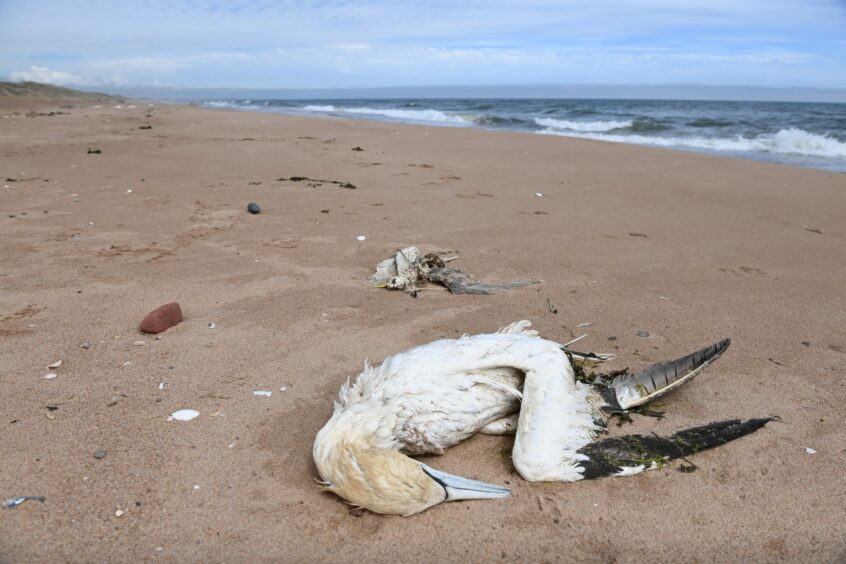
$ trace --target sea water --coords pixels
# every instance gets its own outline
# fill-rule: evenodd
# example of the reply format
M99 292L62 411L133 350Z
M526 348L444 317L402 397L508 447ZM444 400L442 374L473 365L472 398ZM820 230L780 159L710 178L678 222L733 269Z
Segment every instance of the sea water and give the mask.
M233 100L204 101L207 106L302 115L315 115L405 123L530 132L538 134L581 138L688 150L809 167L846 173L846 104L828 103L701 101L537 99L395 99L329 100Z

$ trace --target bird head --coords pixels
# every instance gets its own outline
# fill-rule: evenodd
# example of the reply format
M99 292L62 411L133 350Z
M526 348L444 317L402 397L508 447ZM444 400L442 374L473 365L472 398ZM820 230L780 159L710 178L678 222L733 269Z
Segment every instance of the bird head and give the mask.
M320 460L315 458L325 489L338 495L353 504L377 513L409 516L446 501L503 498L510 495L510 490L499 486L456 476L436 470L395 450L363 446L347 443L334 444L328 456Z

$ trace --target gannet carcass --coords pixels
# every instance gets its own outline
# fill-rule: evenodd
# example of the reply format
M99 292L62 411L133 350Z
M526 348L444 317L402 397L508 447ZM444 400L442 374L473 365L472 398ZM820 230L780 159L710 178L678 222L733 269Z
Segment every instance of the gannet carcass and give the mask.
M722 421L680 431L668 437L633 435L596 440L611 413L623 413L649 402L693 378L723 353L731 342L727 339L679 359L650 366L638 374L618 376L606 384L587 384L576 380L568 354L578 363L600 362L607 357L565 352L565 345L540 338L529 321L518 321L496 333L436 341L387 358L378 368L367 365L355 381L343 384L331 418L317 435L312 454L324 488L355 505L377 513L410 516L445 501L508 497L509 488L451 475L415 460L409 455L440 454L478 432L489 434L516 434L512 455L515 470L526 480L570 482L607 476L627 476L658 467L665 462L717 446L758 430L772 418Z

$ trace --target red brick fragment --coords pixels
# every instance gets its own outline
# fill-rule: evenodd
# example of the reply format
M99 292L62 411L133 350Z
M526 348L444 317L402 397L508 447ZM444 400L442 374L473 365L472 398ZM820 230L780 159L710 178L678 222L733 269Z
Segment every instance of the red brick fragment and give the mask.
M180 305L176 302L172 302L161 306L148 314L141 322L139 328L141 332L155 334L160 333L182 321L183 317Z

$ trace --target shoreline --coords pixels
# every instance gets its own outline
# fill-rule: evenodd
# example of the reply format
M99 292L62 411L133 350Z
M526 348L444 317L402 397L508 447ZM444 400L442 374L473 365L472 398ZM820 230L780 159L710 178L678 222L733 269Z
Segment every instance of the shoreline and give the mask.
M809 130L795 124L797 117L789 112L779 118L785 120L775 132L761 121L759 106L799 107L801 103L702 102L696 112L685 106L683 101L628 101L634 108L618 106L627 100L398 99L394 100L245 100L192 101L197 107L234 110L299 117L325 117L382 123L479 129L489 131L525 132L576 139L585 139L669 149L742 159L776 163L834 172L846 172L846 145L831 133L830 129L820 130L818 123ZM738 120L738 105L745 107L744 119ZM812 123L820 118L812 112L807 117ZM806 103L806 111L821 104ZM586 107L592 119L582 117ZM576 111L576 117L569 117L570 111ZM716 112L714 106L726 106ZM536 105L546 106L542 112Z
M0 118L3 182L0 316L1 410L6 416L0 468L0 498L43 494L47 499L4 511L0 523L0 560L375 560L615 560L836 561L846 553L843 469L846 445L838 415L846 395L846 317L841 304L846 252L846 177L836 173L704 154L532 134L281 115L129 102L136 108L76 107L61 115ZM493 330L519 319L530 319L543 336L563 341L586 332L585 348L619 355L609 369L641 368L731 336L733 345L715 365L666 399L664 420L640 417L609 434L663 433L722 419L779 415L782 420L742 440L690 458L699 470L687 475L672 465L636 476L565 484L528 484L515 473L507 454L512 438L478 436L425 463L448 472L513 488L509 500L446 504L409 519L350 513L344 502L317 489L310 451L315 434L327 419L341 384L363 365L435 339ZM367 280L378 262L408 244L429 251L459 250L455 266L486 282L539 278L543 284L492 296L460 296L429 286L416 298L371 287ZM143 315L171 300L180 302L186 319L157 338L137 332ZM166 421L169 414L186 407L202 414L191 422ZM41 378L61 358L55 380ZM257 216L244 209L253 200L263 209ZM279 180L296 176L320 179L311 183ZM321 180L353 183L351 190Z

